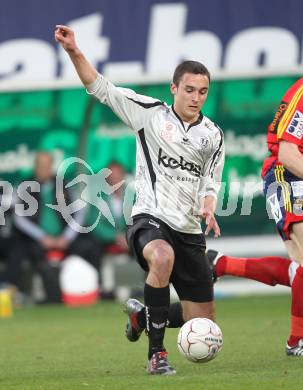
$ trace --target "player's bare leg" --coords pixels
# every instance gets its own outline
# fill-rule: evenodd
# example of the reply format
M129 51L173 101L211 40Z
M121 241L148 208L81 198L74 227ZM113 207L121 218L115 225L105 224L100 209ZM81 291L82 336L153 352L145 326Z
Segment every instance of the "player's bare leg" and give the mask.
M290 237L291 239L285 242L286 247L289 255L292 260L297 262L298 264L303 265L303 222L298 222L300 223L294 223L291 227Z
M300 264L297 269L293 279L291 287L292 289L291 324L290 336L286 346L286 354L293 356L303 356L303 266L302 268L303 260L303 222L292 224L290 236L290 240L284 242L292 260L296 261Z
M201 317L202 318L206 318L210 319L214 321L215 319L215 306L214 301L201 303L186 301L181 301L182 308L183 314L183 318L185 322L193 318Z

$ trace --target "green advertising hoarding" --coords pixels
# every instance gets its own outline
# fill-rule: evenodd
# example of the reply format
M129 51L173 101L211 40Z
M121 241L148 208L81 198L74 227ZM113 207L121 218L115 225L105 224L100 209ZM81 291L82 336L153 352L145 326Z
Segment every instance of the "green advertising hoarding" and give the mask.
M0 177L13 183L28 176L31 170L35 153L39 149L53 151L57 164L65 157L78 156L85 159L95 172L106 166L113 160L121 162L130 174L135 170L135 138L131 131L107 108L86 94L84 89L71 89L0 93L0 131L2 141L0 145ZM262 188L260 173L262 162L267 152L266 145L266 128L272 118L282 96L289 86L297 79L292 76L239 80L213 80L204 113L219 125L225 133L226 153L226 160L223 178L222 192L218 205L218 217L224 235L263 233L273 232L274 228L273 222L269 220L265 207L265 202L261 192ZM167 102L172 103L168 84L156 84L154 85L133 85L127 86L142 94L152 96Z

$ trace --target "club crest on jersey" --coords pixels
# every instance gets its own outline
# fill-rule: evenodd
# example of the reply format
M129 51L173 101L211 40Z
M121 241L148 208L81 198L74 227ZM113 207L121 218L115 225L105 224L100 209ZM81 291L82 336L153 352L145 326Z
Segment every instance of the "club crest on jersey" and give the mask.
M175 133L176 133L176 125L168 121L166 123L165 121L164 127L160 132L160 136L164 139L168 141L173 141Z
M303 135L303 114L301 113L302 112L296 111L292 118L288 127L287 128L286 133L290 134L300 140L302 139Z
M191 162L186 161L183 156L179 156L179 160L169 156L163 152L162 148L160 148L158 154L158 164L161 165L161 164L165 167L170 167L168 168L175 169L180 168L184 171L185 170L189 172L193 173L194 176L199 177L201 174L201 166Z
M201 137L200 140L200 148L202 151L207 149L209 147L210 143L210 141L208 137Z

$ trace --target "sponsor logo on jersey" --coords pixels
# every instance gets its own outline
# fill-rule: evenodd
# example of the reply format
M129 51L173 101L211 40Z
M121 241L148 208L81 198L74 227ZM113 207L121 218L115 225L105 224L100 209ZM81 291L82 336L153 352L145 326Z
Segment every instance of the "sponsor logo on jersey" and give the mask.
M169 156L163 152L162 148L159 149L158 158L158 164L161 165L161 163L164 167L168 167L172 169L177 169L179 168L184 171L185 170L191 173L195 176L199 177L201 174L201 166L191 162L186 161L183 156L179 156L178 160L174 158Z
M303 135L303 115L300 111L296 111L293 117L290 122L289 126L288 126L286 131L289 135L290 134L300 140L302 139Z
M282 102L281 102L272 122L269 126L269 132L272 132L277 133L278 124L279 124L281 118L286 110L288 106L288 103Z

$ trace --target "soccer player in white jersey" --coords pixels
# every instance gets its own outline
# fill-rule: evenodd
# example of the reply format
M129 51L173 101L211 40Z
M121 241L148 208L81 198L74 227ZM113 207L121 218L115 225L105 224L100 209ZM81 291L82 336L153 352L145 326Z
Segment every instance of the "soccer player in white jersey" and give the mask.
M195 61L185 61L176 68L170 88L174 98L174 103L171 107L161 101L137 94L133 91L116 87L104 77L90 64L77 46L72 29L58 24L55 33L55 38L67 52L81 80L88 92L110 107L123 122L134 130L137 139L136 174L136 201L132 212L133 224L128 228L127 235L128 243L141 267L147 271L147 277L144 289L145 311L137 300L129 300L126 304L126 311L129 316L126 336L133 342L140 336L140 331L146 327L149 340L148 363L147 370L149 374L171 375L177 371L168 363L167 354L163 343L170 301L169 285L170 281L178 293L182 306L184 319L188 320L195 317L204 317L214 319L213 285L211 272L205 253L205 239L200 226L201 218L205 220L206 226L205 235L213 230L216 237L220 235L220 230L214 215L224 161L224 144L222 130L200 112L209 92L210 76L205 66Z

